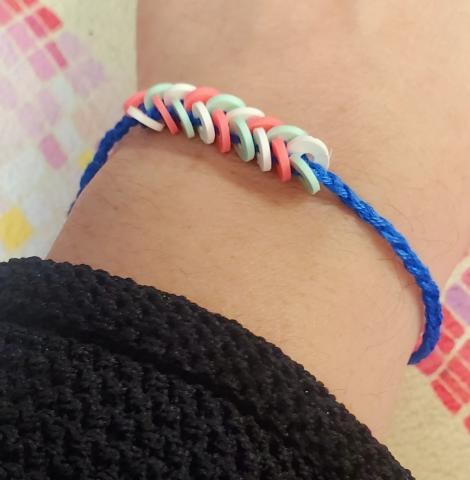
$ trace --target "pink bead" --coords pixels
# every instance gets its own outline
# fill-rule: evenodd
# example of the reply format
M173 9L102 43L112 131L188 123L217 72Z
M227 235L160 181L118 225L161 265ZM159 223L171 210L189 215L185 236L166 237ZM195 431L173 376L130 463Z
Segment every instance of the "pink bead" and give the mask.
M155 107L158 111L169 130L172 135L178 134L179 129L177 125L162 100L158 95L152 96L152 101Z
M247 125L251 132L256 128L263 128L266 132L275 126L281 125L282 122L276 118L267 116L261 117L257 117L253 116L247 121Z
M184 97L184 107L187 111L191 110L193 104L198 101L205 103L211 98L220 92L216 89L211 87L201 86L189 93Z
M146 92L144 89L143 91L139 91L130 96L124 103L123 106L125 112L127 112L128 108L131 106L138 107L143 103Z
M221 153L225 153L230 151L231 145L230 132L229 128L229 124L224 111L222 110L218 109L213 111L211 115L213 123L217 130L216 133L216 143L218 148Z
M279 178L283 183L290 180L292 175L288 152L285 144L283 138L275 138L271 143L272 152L277 160L276 165L276 171Z

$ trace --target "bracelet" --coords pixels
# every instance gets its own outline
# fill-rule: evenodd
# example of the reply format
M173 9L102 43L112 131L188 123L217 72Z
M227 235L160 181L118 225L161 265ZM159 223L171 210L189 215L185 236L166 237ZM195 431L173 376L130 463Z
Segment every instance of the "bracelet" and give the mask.
M102 139L92 160L83 173L77 198L107 160L110 150L135 126L139 124L160 133L165 127L174 135L182 130L189 139L198 136L206 144L215 143L221 153L227 153L233 148L241 159L246 162L255 159L263 173L274 169L281 182L289 181L293 177L297 178L311 195L317 193L322 185L332 192L362 220L371 226L391 247L406 269L414 278L421 291L425 321L420 345L411 355L409 364L416 364L432 352L439 339L442 320L442 311L439 299L439 290L429 271L412 249L403 235L396 230L392 223L378 214L373 207L363 200L335 174L329 171L330 153L324 143L296 126L284 124L276 118L265 115L261 110L248 106L237 96L222 93L211 87L197 87L184 83L159 83L146 90L135 93L124 104L125 115Z

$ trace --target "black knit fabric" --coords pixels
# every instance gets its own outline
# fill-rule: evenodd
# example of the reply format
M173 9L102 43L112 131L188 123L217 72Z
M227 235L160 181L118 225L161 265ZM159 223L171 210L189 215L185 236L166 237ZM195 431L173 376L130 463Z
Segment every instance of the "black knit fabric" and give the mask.
M56 263L33 258L0 263L0 479L57 480L295 480L383 480L412 479L411 474L397 463L388 451L309 374L274 346L253 335L237 323L206 311L182 298L83 266Z

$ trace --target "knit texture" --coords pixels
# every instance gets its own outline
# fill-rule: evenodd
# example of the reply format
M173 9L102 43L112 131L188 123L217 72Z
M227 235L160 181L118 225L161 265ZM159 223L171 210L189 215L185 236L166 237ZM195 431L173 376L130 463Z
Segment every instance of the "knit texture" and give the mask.
M209 312L179 297L89 268L31 258L0 263L0 479L53 480L278 480L379 480L412 479L411 474L400 466L387 450L313 377L274 346L252 334L235 322Z

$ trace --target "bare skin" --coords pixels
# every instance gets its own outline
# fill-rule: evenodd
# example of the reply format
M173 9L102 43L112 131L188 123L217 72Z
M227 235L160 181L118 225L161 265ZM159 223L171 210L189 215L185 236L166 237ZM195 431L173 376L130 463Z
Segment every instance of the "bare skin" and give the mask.
M386 244L325 191L311 199L296 182L281 186L272 174L262 174L255 165L241 163L233 153L222 158L214 148L165 133L159 135L139 130L125 140L79 200L50 254L52 259L86 263L164 290L184 295L202 306L236 319L252 331L270 340L324 382L330 390L378 436L383 436L406 363L419 335L423 312L415 286ZM299 1L286 6L281 0L172 2L140 0L138 16L138 71L140 88L161 81L185 81L216 86L325 140L333 151L332 168L406 235L441 285L465 249L470 236L468 168L470 83L464 64L470 52L470 6L465 2L374 2Z

